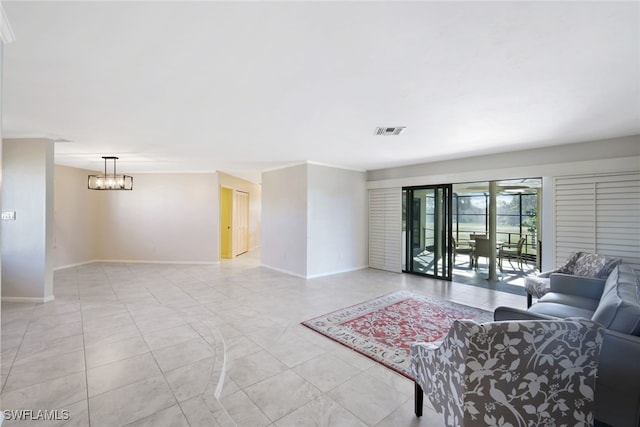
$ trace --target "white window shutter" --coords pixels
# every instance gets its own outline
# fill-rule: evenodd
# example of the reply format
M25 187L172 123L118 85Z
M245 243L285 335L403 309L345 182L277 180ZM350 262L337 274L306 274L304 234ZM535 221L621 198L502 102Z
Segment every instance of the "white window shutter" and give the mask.
M402 188L393 188L389 189L373 189L369 191L369 267L395 272L401 272L402 266L401 262L402 250L401 244L402 226Z
M625 262L633 265L634 269L640 270L640 172L623 174L589 175L557 177L555 182L556 224L556 265L560 265L573 251L584 251L622 258Z

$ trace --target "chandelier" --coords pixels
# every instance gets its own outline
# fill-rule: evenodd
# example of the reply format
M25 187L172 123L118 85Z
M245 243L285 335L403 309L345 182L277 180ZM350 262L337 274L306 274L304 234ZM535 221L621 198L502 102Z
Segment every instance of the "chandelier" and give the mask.
M109 156L103 156L104 162L104 174L100 175L88 175L88 189L93 190L133 190L133 177L126 175L117 175L116 170L116 161L119 157ZM113 161L113 173L109 174L107 172L107 161Z

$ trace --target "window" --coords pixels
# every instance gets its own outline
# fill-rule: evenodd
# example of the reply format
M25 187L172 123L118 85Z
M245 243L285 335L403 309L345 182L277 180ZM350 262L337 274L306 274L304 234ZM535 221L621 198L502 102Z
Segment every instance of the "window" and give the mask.
M537 252L538 226L537 208L538 204L538 193L537 189L541 187L541 179L537 178L502 181L498 182L498 194L496 200L496 224L497 240L509 243L517 243L521 237L526 237L525 252L530 258L534 258ZM454 192L453 207L453 236L460 242L468 241L471 234L476 233L487 234L489 227L489 184L485 183L472 183L456 184L452 187Z

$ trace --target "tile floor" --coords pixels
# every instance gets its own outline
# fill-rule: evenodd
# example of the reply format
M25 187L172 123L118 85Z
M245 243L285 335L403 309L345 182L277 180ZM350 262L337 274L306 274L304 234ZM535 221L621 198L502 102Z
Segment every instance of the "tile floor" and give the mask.
M2 409L67 410L70 419L57 422L32 421L31 425L109 426L301 426L413 426L433 424L435 415L425 399L425 414L420 420L413 415L413 384L405 378L344 347L300 325L301 321L400 289L404 289L490 310L501 304L525 308L525 297L470 286L375 270L362 270L308 281L260 267L258 251L214 266L100 263L55 272L55 301L45 304L2 303ZM28 426L28 422L5 421L5 425Z

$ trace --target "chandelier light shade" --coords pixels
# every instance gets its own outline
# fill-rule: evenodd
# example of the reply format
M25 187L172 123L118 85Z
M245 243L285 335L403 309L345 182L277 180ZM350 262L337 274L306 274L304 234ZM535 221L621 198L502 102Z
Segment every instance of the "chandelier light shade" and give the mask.
M126 175L118 175L116 172L116 161L119 157L109 156L103 156L104 162L104 174L98 175L88 175L88 189L93 190L133 190L133 177ZM107 173L107 161L113 161L113 173Z

